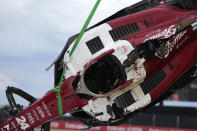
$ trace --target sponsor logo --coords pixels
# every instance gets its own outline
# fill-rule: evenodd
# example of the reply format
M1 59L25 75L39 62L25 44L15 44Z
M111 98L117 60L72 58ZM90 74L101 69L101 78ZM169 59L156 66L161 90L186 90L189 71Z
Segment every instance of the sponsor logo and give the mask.
M176 30L176 26L175 25L171 25L169 28L165 29L161 32L154 35L144 40L145 43L146 41L155 39L163 37L161 38L167 38L173 35L174 33L175 35Z
M22 130L25 130L30 127L29 124L26 123L26 118L23 116L19 117L21 118L17 117L16 116L16 120L19 125L20 125Z
M124 45L121 47L121 49L122 53L126 53L128 51L128 47Z
M45 117L45 113L44 112L40 106L38 106L37 109L38 113L39 113L41 118L44 118Z
M167 129L154 129L150 128L149 131L170 131Z
M122 127L112 126L108 126L107 129L107 131L126 131L126 128Z
M165 50L165 58L168 57L169 54L177 44L179 41L180 43L180 41L187 32L188 31L183 31L185 32L182 32L178 34L174 37L173 41L169 41L166 43ZM176 47L178 48L180 45L180 44ZM184 41L182 43L186 41L184 39Z
M85 126L81 124L77 124L65 123L65 128L68 129L79 129Z
M57 122L51 122L51 127L55 128L59 128L59 123Z
M37 121L38 119L39 121L39 118L35 110L32 110L33 113Z
M35 122L34 118L33 118L31 113L26 113L28 120L30 123L31 124L35 123Z
M49 116L51 116L51 114L48 108L44 102L42 102L43 107L48 115Z
M143 131L143 128L138 127L140 128L136 127L130 127L126 129L128 130L126 131Z
M101 127L94 127L89 130L96 130L100 131L101 129Z

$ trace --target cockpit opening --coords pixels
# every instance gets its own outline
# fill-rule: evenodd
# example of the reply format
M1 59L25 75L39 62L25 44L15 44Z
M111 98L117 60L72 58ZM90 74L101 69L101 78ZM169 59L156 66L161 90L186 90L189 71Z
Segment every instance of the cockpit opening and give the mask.
M125 82L127 77L126 74L126 73L122 65L116 56L112 55L109 55L102 58L90 66L84 73L84 82L87 88L92 92L96 94L103 94L108 92L118 87L120 84Z

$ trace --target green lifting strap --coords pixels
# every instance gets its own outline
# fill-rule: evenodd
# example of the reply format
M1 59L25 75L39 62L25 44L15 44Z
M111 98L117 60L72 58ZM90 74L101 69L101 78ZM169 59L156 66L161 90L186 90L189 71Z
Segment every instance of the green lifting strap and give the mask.
M73 46L71 52L70 50L69 56L71 57L79 43L83 36L88 26L96 11L101 1L102 0L97 0L97 1L92 10L86 21L84 25ZM60 81L58 87L59 88L55 88L51 90L49 90L57 93L58 105L59 116L62 116L63 114L63 109L61 95L60 93L64 78L65 71L66 65L66 63L63 68L63 71L61 75Z

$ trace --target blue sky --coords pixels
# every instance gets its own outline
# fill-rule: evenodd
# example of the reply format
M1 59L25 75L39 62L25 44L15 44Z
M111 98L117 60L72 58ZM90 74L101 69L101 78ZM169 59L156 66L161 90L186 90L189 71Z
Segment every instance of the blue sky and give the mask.
M1 0L0 3L0 105L3 105L7 103L3 87L5 87L6 83L12 84L26 91L34 96L38 98L42 97L45 93L53 87L53 68L47 72L45 70L59 54L64 46L66 41L68 37L73 35L79 32L93 6L96 0ZM100 5L90 25L92 25L108 16L125 7L137 2L138 0L103 0ZM20 99L16 98L22 103L24 102Z

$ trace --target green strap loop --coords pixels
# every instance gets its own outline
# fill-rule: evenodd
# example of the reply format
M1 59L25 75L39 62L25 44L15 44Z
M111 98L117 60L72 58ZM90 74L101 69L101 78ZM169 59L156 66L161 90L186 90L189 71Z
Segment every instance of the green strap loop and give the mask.
M63 114L63 109L61 95L60 93L63 82L65 70L66 65L64 65L62 74L61 75L60 81L58 87L59 88L54 88L49 91L50 93L50 91L58 93L57 94L58 104L58 108L59 116L62 116Z
M79 43L85 32L88 26L96 11L96 10L98 7L101 1L102 0L97 0L97 1L92 10L86 21L81 30L79 35L78 36L72 48L70 53L69 54L70 58L71 57ZM62 74L61 75L60 81L57 89L55 88L54 88L51 90L49 91L55 92L57 93L58 105L59 116L62 116L63 114L63 109L61 95L60 93L64 78L65 71L66 65L64 65Z

